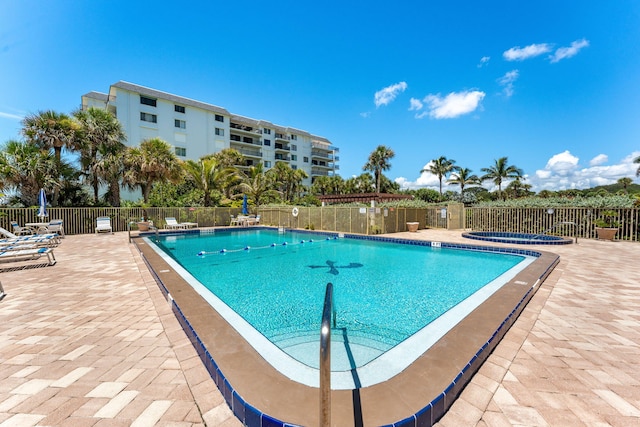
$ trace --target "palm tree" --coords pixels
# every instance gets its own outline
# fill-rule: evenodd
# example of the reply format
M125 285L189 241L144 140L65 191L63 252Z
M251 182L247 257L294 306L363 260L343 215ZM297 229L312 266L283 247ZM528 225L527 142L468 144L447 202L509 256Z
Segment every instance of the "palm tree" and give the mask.
M82 127L81 163L86 179L93 189L94 197L94 203L98 204L98 193L100 184L105 183L109 185L109 196L112 206L119 206L120 200L119 191L120 185L119 181L123 172L123 155L126 148L124 144L126 136L120 123L114 115L103 109L91 107L87 110L77 111L74 115Z
M633 180L632 179L627 177L624 177L617 180L618 185L619 184L622 185L625 192L627 191L627 187L631 184L632 184Z
M36 114L32 114L24 118L22 122L23 127L22 132L27 141L43 149L53 149L57 164L62 168L61 153L63 148L72 151L76 150L81 146L82 142L80 137L81 128L79 124L66 114L50 110L46 111L42 111ZM55 187L51 204L57 207L59 188Z
M382 172L391 168L390 159L392 159L395 155L394 151L390 148L380 144L374 151L370 153L367 163L364 165L363 170L373 172L376 185L375 189L378 194L380 192L381 184L381 178Z
M51 190L60 185L58 172L59 168L52 153L41 149L32 144L13 140L6 143L0 153L0 191L9 192L15 192L21 203L27 206L37 205L37 199L40 188Z
M177 183L181 177L183 170L178 159L171 149L171 146L166 142L158 138L152 138L142 142L140 147L129 147L126 152L124 160L125 164L125 171L122 183L132 190L140 188L142 192L144 203L147 204L149 199L149 194L154 183L159 182L170 182Z
M442 197L442 181L447 175L451 173L454 168L455 160L450 160L445 157L444 155L437 159L433 159L427 166L419 172L422 173L428 172L437 176L439 180L439 192Z
M636 157L633 161L635 163L640 163L640 156ZM640 165L636 171L636 176L640 176Z
M498 193L499 197L502 196L502 188L501 186L504 179L510 179L522 177L523 171L515 166L513 165L507 165L508 161L508 157L503 157L496 160L493 166L480 169L486 174L480 177L480 181L491 180L498 186Z
M375 190L375 185L372 178L371 174L367 173L363 173L356 177L349 178L344 184L346 193L361 193L363 194L370 193Z
M251 166L248 172L244 177L243 182L238 185L238 188L253 199L254 203L259 207L264 199L268 197L277 197L280 193L270 187L270 178L264 174L262 163L259 163L255 166Z
M456 184L460 185L462 195L466 186L475 185L480 185L480 180L477 175L470 173L472 173L471 169L467 168L460 167L454 166L453 171L449 177L448 182L452 184Z
M202 190L204 194L204 199L203 203L205 207L211 207L211 192L217 189L224 192L224 184L228 182L229 178L236 175L236 169L229 167L224 167L217 158L211 156L199 159L198 161L188 160L182 163L182 165L187 175L198 189Z

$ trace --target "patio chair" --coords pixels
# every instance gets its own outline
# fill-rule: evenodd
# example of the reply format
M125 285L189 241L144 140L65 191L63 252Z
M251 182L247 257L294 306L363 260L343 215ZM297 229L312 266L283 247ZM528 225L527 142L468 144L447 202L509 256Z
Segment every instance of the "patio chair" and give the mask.
M11 221L11 225L13 228L13 233L16 235L22 235L33 234L33 230L28 227L23 227L19 225L16 221Z
M165 217L166 226L164 227L167 229L182 229L186 228L186 226L182 224L178 223L175 217Z
M57 246L60 242L60 235L53 233L48 234L28 235L18 236L10 232L2 227L0 227L0 233L6 237L1 239L0 238L0 243L7 245L8 244L16 244L20 243L29 244L35 244L38 246Z
M48 265L54 265L56 261L52 248L41 247L41 248L16 249L0 250L0 262L11 261L25 261L38 259L43 256L47 256L48 260Z
M56 220L52 220L50 221L48 226L47 227L47 232L50 233L55 233L63 237L65 236L64 231L63 224L63 220L57 219Z
M112 228L111 221L110 217L106 216L101 216L96 219L96 223L95 232L97 234L103 232L108 232L112 234L113 234Z
M230 226L238 226L239 224L239 218L234 216L235 215L230 215Z

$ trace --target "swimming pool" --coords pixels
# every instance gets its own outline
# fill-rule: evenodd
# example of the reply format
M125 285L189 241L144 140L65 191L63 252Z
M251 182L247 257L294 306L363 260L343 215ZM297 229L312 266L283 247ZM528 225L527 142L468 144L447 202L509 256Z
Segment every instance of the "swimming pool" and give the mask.
M161 236L157 242L172 264L206 300L271 364L290 378L311 386L317 386L320 318L326 282L333 282L336 310L336 327L332 336L332 384L334 389L350 389L369 386L394 376L411 363L462 318L531 262L532 258L520 254L496 253L345 238L329 235L261 229L249 231L224 231L207 235L190 234Z
M462 233L462 236L466 238L491 242L517 244L530 244L553 245L561 245L574 243L571 239L564 237L541 234L502 232L480 231Z
M515 321L530 299L559 262L559 257L555 254L538 250L507 248L491 248L461 242L460 236L453 242L427 241L440 233L400 237L345 235L346 239L372 240L378 242L388 241L411 246L454 248L477 251L494 251L532 256L536 259L449 330L412 363L395 376L372 386L343 390L332 389L332 423L343 426L370 425L432 425L444 414ZM234 414L246 426L265 426L315 425L318 420L318 388L295 381L274 367L207 302L194 289L174 268L177 262L168 263L172 258L142 239L133 240L186 334L190 339L200 358ZM207 233L206 229L179 233ZM416 333L406 341L411 341L420 334Z

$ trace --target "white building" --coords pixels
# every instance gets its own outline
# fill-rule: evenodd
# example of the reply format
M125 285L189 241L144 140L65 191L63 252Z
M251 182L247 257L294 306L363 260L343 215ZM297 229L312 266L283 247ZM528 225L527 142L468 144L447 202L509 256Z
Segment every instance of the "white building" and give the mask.
M303 169L309 177L303 184L308 186L316 176L332 176L338 168L338 149L327 139L296 128L280 126L264 120L258 120L234 114L220 107L122 81L110 86L109 93L90 92L82 96L82 109L93 107L105 108L114 113L122 125L127 137L127 145L136 146L144 140L157 137L172 145L178 158L196 160L205 155L219 152L226 148L233 148L243 154L246 160L245 165L237 165L244 169L262 162L266 171L278 162L285 162L295 169Z

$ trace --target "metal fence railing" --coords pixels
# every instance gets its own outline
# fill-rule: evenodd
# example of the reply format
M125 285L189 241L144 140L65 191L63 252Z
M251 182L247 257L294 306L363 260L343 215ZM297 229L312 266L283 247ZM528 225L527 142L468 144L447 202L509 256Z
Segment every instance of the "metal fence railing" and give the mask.
M542 208L464 207L458 204L445 205L436 205L425 208L381 207L297 207L295 216L292 207L262 207L252 212L261 214L261 224L281 227L361 234L393 233L407 231L407 222L417 222L419 228L464 229L479 231L495 231L539 234L543 233L591 239L596 238L595 221L606 210L616 212L616 220L620 223L617 240L640 241L640 208L618 209L561 207L552 209ZM159 228L165 228L165 218L174 217L180 222L195 222L201 227L226 226L230 224L232 215L240 214L240 208L216 207L205 208L173 207L151 207L145 208L48 208L48 220L63 219L65 233L70 235L93 233L96 225L96 217L110 216L114 231L127 231L132 223L137 223L145 214ZM17 221L20 225L39 221L36 208L0 208L0 226L11 231L10 221Z

